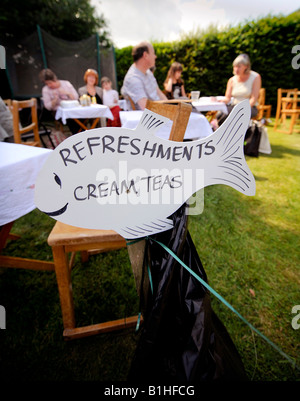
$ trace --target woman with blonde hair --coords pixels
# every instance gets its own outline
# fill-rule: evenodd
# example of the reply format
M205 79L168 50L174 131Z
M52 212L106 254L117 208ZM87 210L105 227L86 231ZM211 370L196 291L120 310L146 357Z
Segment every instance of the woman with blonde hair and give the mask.
M78 89L79 96L81 96L85 94L90 96L91 97L95 97L98 104L102 104L103 102L103 91L101 87L97 86L98 84L99 77L97 71L93 69L87 69L85 72L84 77L84 81L86 85Z
M181 64L177 62L174 62L169 69L166 79L164 83L164 92L168 99L187 98L184 86L184 82L182 78L181 77L182 71L183 69Z
M259 113L257 108L258 102L259 92L261 88L261 75L251 69L250 57L246 54L239 54L233 62L233 75L228 81L224 99L220 100L227 104L228 114L229 114L234 106L247 98L249 100L251 108L251 118L255 117ZM224 115L218 118L219 125L226 119L227 115Z

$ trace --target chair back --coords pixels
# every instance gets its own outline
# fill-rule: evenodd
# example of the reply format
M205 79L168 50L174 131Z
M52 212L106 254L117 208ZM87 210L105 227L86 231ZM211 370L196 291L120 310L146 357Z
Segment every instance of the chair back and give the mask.
M264 106L265 105L265 101L266 93L265 88L261 88L259 92L258 103L260 106Z
M266 92L265 88L261 88L259 92L258 103L257 110L258 108L258 114L254 117L251 119L256 120L262 120L265 115L268 120L271 116L271 110L272 106L271 105L267 105L265 104L266 96Z
M35 98L30 98L32 99L20 101L14 100L12 102L13 126L14 132L14 142L19 144L23 144L33 146L41 146L39 134L37 112L37 102ZM31 123L30 123L24 127L22 126L20 118L20 112L24 109L31 109ZM33 133L33 135L26 135L26 139L24 134L28 134L29 133ZM29 136L30 140L26 141L26 140Z
M286 121L286 117L291 117L290 127L288 130L284 129L281 129L281 132L285 132L291 134L297 119L299 118L300 110L298 104L300 100L300 93L297 88L290 89L286 89L278 88L277 93L277 106L275 124L273 129L278 130L278 125L282 124L284 125Z
M135 104L134 103L132 99L129 95L125 95L127 96L124 96L124 99L128 101L129 101L129 102L131 106L132 110L136 110Z
M282 111L283 110L292 108L292 102L297 99L297 94L298 88L288 89L286 89L278 88L277 93L277 105L276 116L276 120L279 119Z
M12 112L12 100L10 99L3 99L4 102L10 111Z
M186 103L170 104L163 103L147 100L146 107L147 109L163 116L173 121L172 128L170 133L169 140L182 142L183 141L186 129L192 109L191 105Z

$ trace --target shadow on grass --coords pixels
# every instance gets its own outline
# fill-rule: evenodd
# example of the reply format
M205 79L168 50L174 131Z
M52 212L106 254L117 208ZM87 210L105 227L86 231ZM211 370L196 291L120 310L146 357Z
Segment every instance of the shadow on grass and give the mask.
M0 330L0 369L1 381L84 381L88 380L99 381L121 381L126 380L132 357L135 350L138 337L134 328L85 338L79 340L67 341L63 340L63 327L55 274L50 272L38 272L7 269L0 276L0 304L4 305L6 310L6 330ZM97 275L87 281L84 269L89 269L88 263L82 267L81 278L84 283L80 289L80 283L76 282L76 316L79 324L90 324L103 322L107 319L121 318L126 313L136 312L136 301L132 295L133 288L125 289L121 295L106 286L106 290L96 289ZM87 284L89 288L82 288Z
M4 306L6 311L6 330L0 330L0 374L2 383L6 381L125 381L139 335L135 333L135 328L69 341L63 340L63 325L55 273L20 269L0 269L0 305ZM72 275L76 322L78 326L99 323L138 314L138 301L127 250L122 249L117 251L91 256L87 262L82 264L79 255L76 257ZM46 260L52 260L51 248L45 242L54 222L37 210L18 220L15 231L22 235L19 240L9 242L4 253L18 256L37 257Z
M225 298L238 312L282 349L299 363L299 333L291 328L291 308L299 302L299 290L300 280L297 272L300 255L299 247L300 235L293 230L266 221L265 214L256 212L264 207L259 199L245 197L229 188L206 188L205 199L205 208L202 215L190 217L190 231L212 288ZM258 356L258 363L254 379L260 381L277 380L300 380L299 373L275 350L264 340L256 335L255 345L251 336L251 332L247 325L241 322L236 315L212 295L215 310L232 336L245 365L246 370L250 376L255 369L255 346ZM249 289L255 290L256 296L250 294Z
M270 155L265 154L261 153L260 152L259 157L264 158L283 158L287 155L290 155L295 157L299 157L300 155L300 150L295 149L280 145L277 145L271 144L272 152Z

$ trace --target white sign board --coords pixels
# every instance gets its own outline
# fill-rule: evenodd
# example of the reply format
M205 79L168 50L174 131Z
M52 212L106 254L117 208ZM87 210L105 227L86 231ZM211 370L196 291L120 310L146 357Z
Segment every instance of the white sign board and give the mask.
M246 195L255 195L255 180L245 161L243 149L245 133L248 127L250 118L250 106L247 100L235 107L221 127L207 138L188 142L177 142L161 139L153 134L163 125L171 121L146 109L136 130L120 128L101 128L90 130L71 136L60 144L50 155L43 167L36 181L35 204L39 209L55 219L70 225L85 228L114 230L125 238L132 239L146 236L172 228L172 222L167 218L172 214L197 191L209 185L220 184L228 185Z

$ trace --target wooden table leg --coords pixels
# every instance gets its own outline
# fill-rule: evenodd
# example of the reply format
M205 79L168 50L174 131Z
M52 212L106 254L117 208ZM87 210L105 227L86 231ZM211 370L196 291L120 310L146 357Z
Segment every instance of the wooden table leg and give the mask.
M8 223L1 227L0 228L0 252L5 248L8 237L9 239L10 231L14 223L14 221L9 223Z
M76 119L73 120L81 127L85 130L88 130L88 127L83 124L80 120Z
M52 249L56 275L59 293L62 313L63 325L65 329L75 328L75 321L74 306L72 288L71 274L71 270L69 269L67 255L65 251L63 246L53 246Z
M79 120L78 119L74 119L74 120L79 126L85 130L88 130L89 128ZM101 118L95 118L93 122L90 129L91 129L95 128L100 119Z
M90 129L91 129L95 128L100 119L101 118L98 118L94 119L94 120L92 124Z

